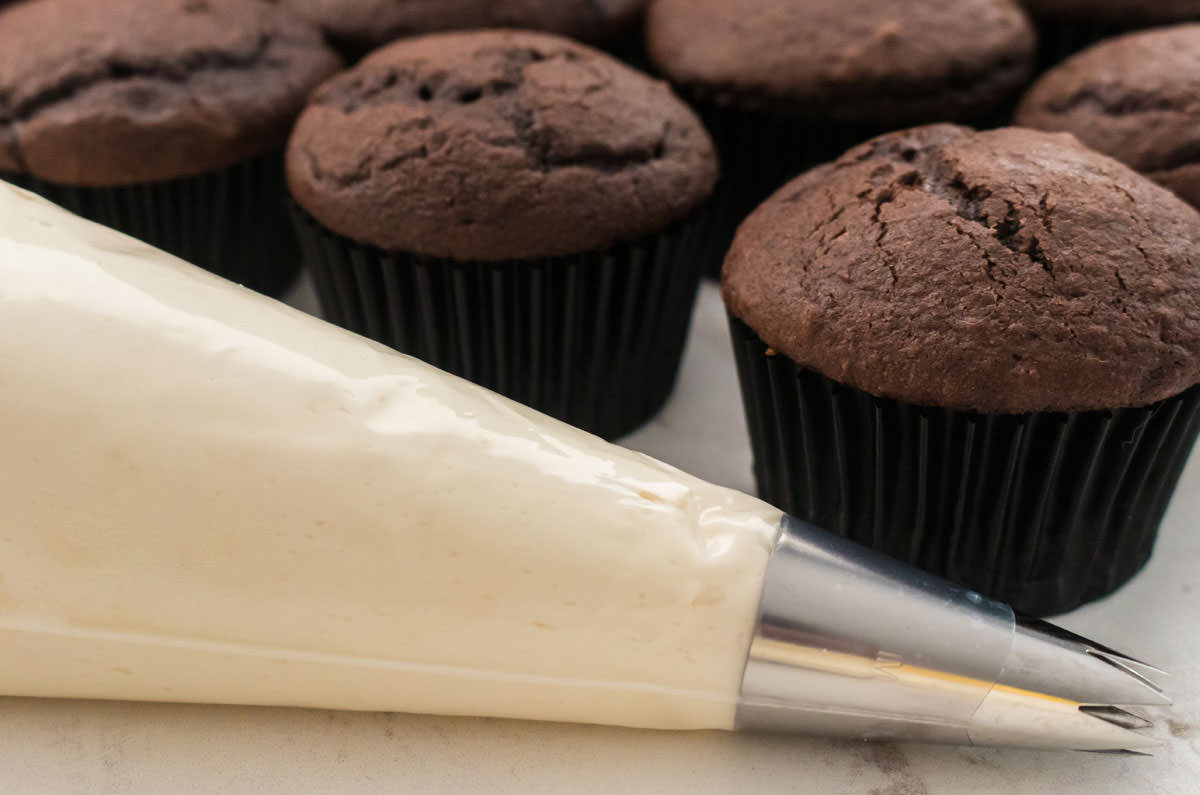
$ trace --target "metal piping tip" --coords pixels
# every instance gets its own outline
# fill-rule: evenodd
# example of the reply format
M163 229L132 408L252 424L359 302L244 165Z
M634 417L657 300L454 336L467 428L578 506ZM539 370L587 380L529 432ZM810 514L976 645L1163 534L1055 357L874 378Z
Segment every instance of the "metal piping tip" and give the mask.
M781 536L768 565L757 630L748 658L737 717L738 728L830 734L853 737L1031 748L1139 753L1160 743L1139 731L1153 724L1117 705L1170 703L1150 677L1156 668L1039 620L1018 619L1010 608L786 516Z
M1155 738L1131 730L1153 726L1149 721L1113 707L1088 707L1068 700L997 685L988 694L972 720L969 734L972 744L1055 750L1109 751L1136 751L1161 745Z
M1038 620L1017 618L1012 646L999 679L1000 683L1025 690L1048 693L1083 704L1102 705L1167 705L1171 703L1160 688L1143 672L1158 671L1150 666Z
M1058 626L1039 619L1018 615L1016 619L1018 625L1059 640L1069 646L1086 648L1098 654L1120 660L1124 665L1143 669L1147 672L1165 676L1171 675L1162 669L1084 637Z
M1160 668L1124 655L1099 650L1095 648L1089 648L1089 653L1102 659L1110 664L1124 669L1145 682L1154 689L1162 691L1163 689L1150 678L1151 674L1164 677L1171 677L1170 672Z
M1152 728L1155 723L1144 717L1113 706L1103 706L1085 705L1079 707L1080 711L1126 729L1135 730Z

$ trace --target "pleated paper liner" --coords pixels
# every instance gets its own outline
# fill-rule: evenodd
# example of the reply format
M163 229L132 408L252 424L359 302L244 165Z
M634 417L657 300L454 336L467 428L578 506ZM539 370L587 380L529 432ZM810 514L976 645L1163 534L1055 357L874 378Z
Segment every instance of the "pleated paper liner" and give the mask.
M1037 18L1035 22L1038 33L1037 67L1042 71L1054 66L1074 54L1095 44L1104 39L1130 32L1129 26L1102 20L1066 20L1051 18Z
M670 396L679 368L701 273L695 243L703 219L695 216L647 239L577 256L496 262L465 262L382 251L331 233L292 204L306 263L310 268L326 319L610 440L632 431L654 416Z
M694 103L716 145L719 154L721 175L710 201L712 219L701 245L706 254L705 274L716 278L739 225L760 204L790 180L813 167L835 159L854 145L886 131L878 126L819 123L786 116L722 106L713 101L699 99Z
M1032 616L1059 613L1111 593L1138 572L1149 559L1160 523L1200 427L1200 386L1146 408L1083 412L988 415L919 406L873 396L839 384L773 353L747 326L731 316L731 330L754 451L754 469L761 497L794 515L1003 601Z
M639 19L628 28L602 40L580 40L583 44L605 52L632 67L647 74L654 74L654 68L645 51L643 22ZM426 35L418 33L398 33L391 41L369 44L344 39L327 34L326 39L328 44L336 50L347 68L353 67L373 52L388 46L407 35ZM494 27L512 27L503 25ZM0 0L2 6L4 0Z
M657 69L651 60L645 46L645 31L643 21L639 18L630 29L619 34L602 43L589 45L606 51L611 55L631 67L647 75L659 76Z
M276 151L216 172L194 177L119 187L78 187L49 182L26 176L0 175L84 217L119 230L238 283L267 294L280 295L292 283L299 270L299 249L287 210L282 155Z

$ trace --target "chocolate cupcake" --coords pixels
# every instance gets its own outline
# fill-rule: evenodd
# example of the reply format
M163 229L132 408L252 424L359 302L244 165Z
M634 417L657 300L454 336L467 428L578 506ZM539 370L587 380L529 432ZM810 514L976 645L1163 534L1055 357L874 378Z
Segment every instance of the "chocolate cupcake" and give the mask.
M646 0L270 0L302 15L319 25L348 57L357 57L379 46L403 37L443 31L489 28L520 28L550 32L589 42L611 42L632 30L643 11Z
M1073 132L1084 144L1119 160L1173 191L1194 206L1200 206L1200 23L1130 34L1102 42L1071 58L1041 77L1024 97L1014 120L1020 125L1044 130Z
M716 221L710 246L715 273L739 222L772 191L805 169L834 157L853 144L894 128L941 120L988 123L1007 113L1005 105L1017 95L1031 72L1034 37L1028 18L1014 0L757 0L652 0L646 19L647 48L652 61L697 104L721 154L723 179L716 191Z
M788 511L1038 615L1063 611L1111 592L1139 570L1150 554L1158 525L1200 426L1200 233L1200 214L1167 191L1068 136L1010 127L981 133L947 124L882 135L787 184L743 223L725 265L723 278L762 496Z
M1036 21L1039 35L1039 63L1043 68L1053 65L1068 56L1105 38L1135 29L1200 19L1200 0L1021 0Z
M710 193L717 172L713 146L696 116L665 86L588 47L548 34L508 31L437 34L393 43L318 89L299 121L289 144L287 166L303 244L327 318L603 436L612 438L634 429L661 408L674 383L700 274L696 211Z
M0 9L0 176L30 188L84 216L119 229L239 282L272 293L284 288L296 272L299 254L286 212L281 149L309 90L337 69L340 62L312 25L257 0L29 0Z

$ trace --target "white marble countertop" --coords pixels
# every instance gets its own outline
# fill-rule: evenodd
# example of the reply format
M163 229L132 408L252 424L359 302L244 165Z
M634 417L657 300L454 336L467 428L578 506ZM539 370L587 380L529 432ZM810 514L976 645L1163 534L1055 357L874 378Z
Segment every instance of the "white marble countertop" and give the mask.
M659 732L511 721L302 710L0 698L0 794L53 793L361 793L571 792L694 793L720 792L927 795L939 793L1167 793L1183 795L1200 792L1200 496L1200 461L1193 460L1180 483L1149 567L1116 595L1060 618L1060 624L1172 671L1166 686L1175 706L1149 711L1164 745L1148 758L1069 753L1044 753L862 743L776 736ZM719 296L711 283L704 287L679 388L663 415L625 442L715 482L751 490L750 456ZM303 288L291 296L296 304L311 308L311 298Z

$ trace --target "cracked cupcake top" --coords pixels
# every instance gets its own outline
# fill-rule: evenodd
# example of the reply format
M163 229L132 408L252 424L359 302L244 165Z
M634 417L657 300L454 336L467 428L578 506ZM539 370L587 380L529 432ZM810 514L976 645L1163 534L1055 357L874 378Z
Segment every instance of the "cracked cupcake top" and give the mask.
M1023 85L1032 68L1034 33L1028 17L1015 0L653 0L647 11L646 38L650 57L676 83L719 103L836 121L896 124L961 120L989 114Z
M281 146L309 90L339 67L339 61L313 26L267 4L240 0L32 0L0 9L0 170L27 172L47 180L76 185L111 186L190 176L224 167Z
M1107 40L1065 61L1041 77L1024 97L1015 118L1018 124L1039 129L1072 132L1086 144L1125 163L1171 189L1195 205L1200 205L1200 23L1131 34Z
M713 145L696 117L667 87L594 50L548 34L494 31L435 35L394 43L321 86L300 118L288 148L288 179L295 199L324 226L337 233L379 248L461 259L503 260L579 253L655 233L690 212L710 194L717 173Z
M526 28L553 32L585 40L603 40L629 27L645 4L645 0L271 0L277 4L296 11L320 25L333 39L360 47L380 45L403 36L446 30L503 27Z
M933 125L885 135L850 150L839 160L806 173L780 190L743 224L725 264L723 290L728 308L778 353L851 387L911 403L994 413L1109 409L1145 405L1178 393L1200 381L1200 214L1181 200L1117 162L1083 147L1072 136L1012 128L981 132L950 125Z

